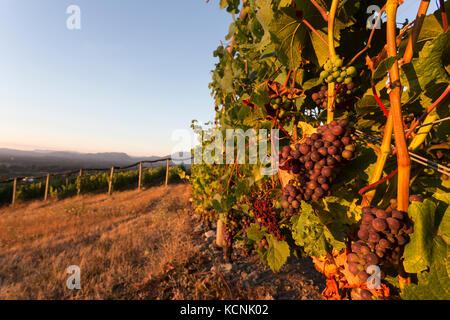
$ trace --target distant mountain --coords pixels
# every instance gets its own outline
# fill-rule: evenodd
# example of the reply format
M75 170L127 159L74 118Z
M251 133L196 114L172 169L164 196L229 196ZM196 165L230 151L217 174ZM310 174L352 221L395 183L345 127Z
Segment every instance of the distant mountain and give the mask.
M0 156L13 157L21 157L44 158L55 158L75 160L94 161L105 161L112 162L110 161L123 162L129 162L145 160L155 160L163 157L150 156L152 157L132 157L125 153L117 152L93 153L84 153L68 151L35 150L31 151L18 150L5 148L0 148Z
M140 161L149 160L151 161L163 158L154 156L150 157L132 157L125 153L116 152L96 153L84 153L68 151L57 151L39 150L27 151L3 148L0 148L0 176L33 176L43 174L47 172L53 173L79 169L80 168L107 168L113 166L126 166ZM162 162L154 166L165 165Z

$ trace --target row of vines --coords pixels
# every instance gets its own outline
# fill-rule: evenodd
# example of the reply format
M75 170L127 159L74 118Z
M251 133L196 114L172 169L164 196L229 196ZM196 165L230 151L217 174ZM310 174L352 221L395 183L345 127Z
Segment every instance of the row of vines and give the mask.
M215 100L216 120L204 129L194 121L192 126L205 150L214 140L211 130L220 130L226 137L226 129L279 129L280 153L270 155L279 159L279 174L268 176L260 174L264 163L252 164L197 164L192 167L191 179L194 209L205 219L216 220L225 226L224 252L230 260L232 248L240 248L239 253L257 252L265 263L275 272L279 271L290 256L312 258L317 270L327 277L327 286L322 295L328 299L450 299L450 238L449 125L445 121L449 118L450 38L444 1L440 1L440 10L429 13L430 1L368 0L220 0L221 7L234 16L226 38L230 44L219 46L213 55L218 58L210 86ZM418 7L417 18L411 23L398 21L397 12L407 6ZM368 28L367 7L377 4L381 10L376 23L380 28ZM269 136L266 143L270 146L275 137Z
M87 174L80 177L76 176L61 177L54 177L50 179L49 196L56 199L62 199L77 195L79 188L82 194L87 194L99 192L104 192L108 189L110 177L110 172L98 172L100 173ZM21 183L17 186L16 197L16 201L21 202L38 199L42 199L45 191L45 180L38 182L27 182ZM138 170L131 170L114 173L112 188L117 191L137 187L139 172ZM152 168L144 168L142 172L142 185L147 186L152 186L164 183L166 175L166 167ZM13 192L13 183L0 185L0 205L11 203ZM186 169L182 167L173 167L169 169L168 183L180 182L180 175L182 176Z

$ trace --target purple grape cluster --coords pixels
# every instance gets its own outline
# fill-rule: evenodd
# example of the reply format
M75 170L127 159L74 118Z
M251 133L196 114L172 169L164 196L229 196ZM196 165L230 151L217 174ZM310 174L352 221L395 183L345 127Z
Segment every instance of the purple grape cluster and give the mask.
M292 214L299 207L300 201L319 200L331 194L330 188L335 180L339 167L354 157L355 147L353 144L352 130L348 128L349 122L346 118L339 121L332 121L328 125L322 126L317 129L317 133L313 134L302 143L296 144L294 149L285 146L280 154L280 168L288 170L294 174L296 180L291 180L285 188L282 203L283 208L286 209L288 215Z
M336 89L336 96L335 105L339 108L343 107L347 108L350 104L346 102L354 98L351 97L356 84L352 82L348 84L342 83L340 84L336 84L335 91ZM313 101L322 109L327 109L328 105L328 86L322 86L319 92L313 93L312 96Z
M409 236L413 231L413 224L406 213L400 211L394 210L390 212L374 207L366 207L361 210L363 214L358 232L359 240L351 244L351 252L347 256L349 271L359 279L360 283L366 282L370 275L366 271L369 266L375 265L381 268L388 265L399 266L404 247L409 242ZM385 275L382 270L379 278L383 279Z

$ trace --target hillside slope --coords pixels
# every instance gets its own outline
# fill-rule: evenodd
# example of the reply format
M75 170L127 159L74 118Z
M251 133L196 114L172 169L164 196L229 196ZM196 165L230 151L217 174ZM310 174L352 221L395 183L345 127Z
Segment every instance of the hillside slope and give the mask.
M190 206L189 202L190 190L188 185L181 184L168 187L156 187L141 192L131 191L116 193L111 197L100 195L68 199L57 202L34 202L0 210L0 299L229 299L259 299L270 298L293 299L320 299L319 287L323 287L323 279L319 278L308 261L293 261L275 276L265 267L256 263L257 256L237 257L230 270L223 270L222 254L213 244L214 237L205 238L206 227L189 214ZM70 291L66 287L66 268L72 265L80 266L81 273L81 290Z

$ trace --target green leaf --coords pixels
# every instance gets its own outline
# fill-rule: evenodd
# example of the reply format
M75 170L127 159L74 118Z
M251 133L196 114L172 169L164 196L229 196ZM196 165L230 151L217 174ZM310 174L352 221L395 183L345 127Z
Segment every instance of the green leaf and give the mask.
M250 100L252 103L261 108L264 108L266 104L270 102L268 91L266 86L262 85L252 92Z
M299 51L300 44L306 44L308 33L305 26L302 26L301 22L295 17L295 11L291 8L285 8L280 11L278 16L273 20L270 26L270 31L276 50L277 56L282 63L290 69L293 70L299 68L301 63L302 57L300 49Z
M450 300L450 276L447 267L449 257L448 256L443 260L436 263L432 266L429 272L425 272L418 274L418 284L413 284L405 287L401 296L402 299L409 300Z
M258 243L265 237L266 233L262 230L258 224L252 223L248 229L247 230L247 237L248 239L257 243Z
M253 110L250 111L242 123L246 126L255 128L259 122L265 119L265 115L262 108L257 108Z
M273 272L278 272L285 263L286 263L287 259L290 255L290 250L289 246L286 241L278 241L273 235L269 234L266 237L268 241L269 248L268 248L266 256L267 262L269 266Z
M402 66L401 83L409 89L402 96L402 102L406 102L411 99L420 95L420 93L429 89L436 84L441 83L447 83L450 81L450 77L445 68L449 63L448 57L450 56L450 31L449 31L438 36L435 40L426 42L426 43L420 52L418 58L414 58L411 63L406 64Z
M238 113L238 119L242 122L251 111L251 108L245 105L242 105Z
M242 180L240 180L237 184L236 190L235 193L237 198L239 198L242 196L246 195L249 191L248 180L246 179Z
M359 100L356 104L356 110L358 115L362 115L368 113L378 113L382 112L382 110L379 105L374 96L372 95L364 95L361 100Z
M385 77L394 63L397 61L398 57L389 57L381 62L376 69L371 77L375 80L380 79Z
M255 49L258 50L264 50L270 43L270 32L269 27L274 17L273 11L271 7L271 0L257 0L256 5L258 9L256 13L256 17L262 27L264 31L264 35L258 45Z
M280 0L278 7L280 8L284 7L291 6L292 0Z
M301 66L302 58L310 61L318 66L323 65L328 58L328 47L314 34L310 30L302 20L297 17L294 8L281 8L275 17L269 27L270 32L277 56L281 63L289 69L294 70ZM317 13L317 9L308 1L296 1L297 10L302 12L303 16L308 18L308 20L323 38L327 39L327 25L322 19L309 19L309 17L314 17ZM338 46L339 36L339 32L345 25L336 19L335 45Z
M404 267L406 272L413 273L417 273L428 269L434 261L442 260L446 258L445 253L449 244L448 239L448 228L450 216L450 210L447 203L440 201L437 203L431 199L427 199L423 203L417 202L413 202L409 207L408 213L414 222L414 231L411 236L410 242L406 246L404 252Z
M225 68L224 72L223 77L222 77L218 79L217 78L218 84L225 93L234 93L233 82L234 80L231 65L229 67Z
M330 251L333 246L333 243L337 243L332 234L319 218L314 213L312 206L302 200L300 217L293 219L292 236L298 246L303 247L305 253L311 256L325 256Z

